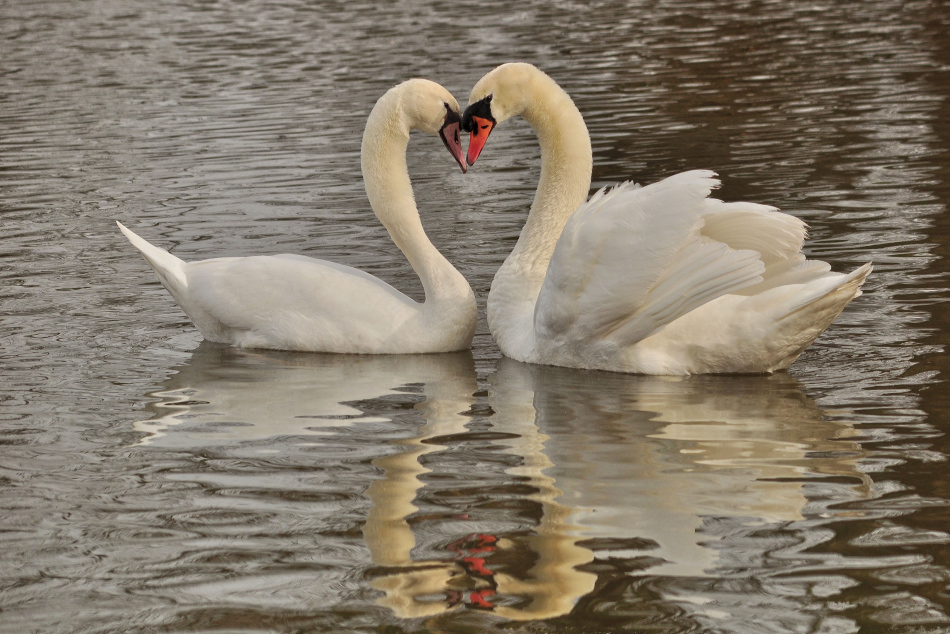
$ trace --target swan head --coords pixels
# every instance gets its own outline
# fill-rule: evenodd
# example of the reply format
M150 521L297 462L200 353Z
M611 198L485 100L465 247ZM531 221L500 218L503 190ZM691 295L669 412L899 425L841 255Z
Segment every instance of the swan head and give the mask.
M461 127L460 107L457 101L447 89L437 83L423 79L410 79L397 87L402 94L401 103L403 111L410 129L418 129L424 132L438 135L450 153L457 162L464 173L468 168L460 141Z
M522 113L528 107L533 90L532 86L535 78L545 75L533 65L525 63L507 63L496 68L481 78L472 89L469 99L469 104L462 116L462 129L471 133L467 156L467 164L472 165L478 157L494 127L505 120Z

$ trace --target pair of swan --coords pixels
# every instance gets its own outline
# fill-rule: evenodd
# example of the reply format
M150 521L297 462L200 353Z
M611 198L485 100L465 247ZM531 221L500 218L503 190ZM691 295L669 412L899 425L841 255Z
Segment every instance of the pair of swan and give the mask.
M629 182L586 199L593 167L588 129L571 99L551 78L530 64L516 63L498 67L476 83L464 114L451 94L436 83L414 78L395 87L379 99L368 119L362 143L362 172L370 205L423 282L426 300L421 305L378 279L356 269L308 257L289 255L224 258L187 263L118 226L150 263L164 285L207 339L236 346L345 353L434 353L469 348L476 323L476 302L467 281L432 245L421 226L404 158L411 129L438 134L464 171L477 160L494 125L519 114L537 131L542 153L541 177L535 198L517 244L495 276L488 299L488 323L502 353L517 360L541 364L648 374L770 372L788 367L859 292L872 267L867 264L848 274L833 273L825 262L806 260L801 251L807 230L803 221L753 203L726 203L708 197L719 184L712 171L687 171L643 188ZM471 133L467 157L462 156L459 127Z

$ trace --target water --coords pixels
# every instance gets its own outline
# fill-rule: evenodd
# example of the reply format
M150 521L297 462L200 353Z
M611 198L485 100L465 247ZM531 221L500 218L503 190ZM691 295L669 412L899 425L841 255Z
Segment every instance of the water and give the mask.
M947 378L950 163L950 20L940 2L562 2L480 3L102 2L0 2L0 630L49 632L209 631L448 632L950 632L950 499ZM482 319L472 352L421 357L371 358L230 350L202 341L114 225L115 218L184 259L241 254L302 253L357 266L420 298L422 287L368 209L357 165L361 128L376 97L403 78L425 76L445 84L464 104L471 85L496 64L514 59L537 63L572 94L592 130L596 186L632 178L645 184L687 168L715 168L723 177L722 197L774 204L811 224L807 253L843 270L874 261L866 290L788 372L769 377L650 378L527 366L501 358ZM463 177L437 139L418 135L410 142L410 167L425 226L434 242L474 285L482 313L491 277L517 238L536 181L539 153L531 131L520 119L499 127L478 164Z

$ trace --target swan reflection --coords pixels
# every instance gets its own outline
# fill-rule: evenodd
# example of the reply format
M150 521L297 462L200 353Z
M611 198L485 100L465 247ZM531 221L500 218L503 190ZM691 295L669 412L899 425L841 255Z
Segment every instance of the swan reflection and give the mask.
M624 559L629 574L703 576L722 564L723 552L706 523L734 523L740 526L787 523L804 518L809 482L825 475L851 482L854 496L867 496L869 482L857 467L863 452L849 438L854 432L849 424L823 420L822 412L789 375L673 379L587 372L501 360L490 382L491 423L501 450L518 458L519 465L506 471L529 486L520 501L540 507L540 516L529 535L468 534L445 547L453 556L439 559L413 559L414 537L406 518L420 489L420 455L441 449L432 438L462 432L468 419L443 406L427 423L408 451L376 461L386 476L369 489L374 506L363 532L376 564L382 567L371 583L386 594L380 601L401 617L429 616L470 606L485 609L511 620L538 620L563 615L594 588L597 577L591 566L596 558Z
M399 617L424 617L475 607L517 621L546 619L569 613L578 600L594 590L603 562L623 563L624 574L699 577L740 565L733 558L758 556L746 542L740 553L719 535L762 525L780 526L815 514L807 509L812 486L826 486L829 476L854 497L867 497L869 482L858 467L863 455L850 424L829 420L790 376L658 378L583 371L500 360L485 392L479 392L472 353L410 356L351 356L242 351L204 343L156 395L163 400L150 406L155 419L138 424L146 445L175 446L327 433L329 428L381 420L389 411L358 402L411 390L420 398L407 412L418 427L409 439L387 440L371 448L381 475L365 491L371 503L362 532L373 567L367 575L380 603ZM499 458L475 469L505 469L507 484L518 484L515 505L524 528L501 528L487 516L465 528L468 518L438 518L437 535L418 548L414 519L427 471L453 469L452 452L428 460L469 433L474 412L490 430L490 447Z
M450 392L467 404L475 388L474 362L470 351L428 355L354 355L312 354L258 350L239 350L203 341L185 364L165 382L162 390L149 394L161 400L148 406L154 417L135 424L135 430L146 434L140 444L164 445L201 442L258 440L276 436L321 434L325 428L388 420L367 414L349 403L405 392L405 386L421 384L426 392Z
M573 535L604 556L641 559L652 574L701 576L717 565L722 553L706 524L746 526L802 520L810 481L822 476L837 476L855 484L854 496L866 497L871 481L857 468L862 452L858 444L847 439L857 434L849 424L824 419L821 411L790 375L669 378L583 372L544 366L534 366L503 359L492 379L492 403L497 427L517 429L521 437L543 439L544 458L533 456L528 462L552 465L543 472L560 493L556 502L572 509ZM534 439L527 445L509 444L509 452L524 452L541 444Z

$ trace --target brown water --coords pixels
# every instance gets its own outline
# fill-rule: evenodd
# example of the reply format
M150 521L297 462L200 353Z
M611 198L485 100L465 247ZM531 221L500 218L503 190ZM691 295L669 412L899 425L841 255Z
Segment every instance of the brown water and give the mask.
M0 611L3 632L486 632L950 632L950 497L947 378L950 157L950 13L942 2L668 2L372 3L57 1L0 1ZM874 261L866 291L788 372L769 377L651 378L528 366L500 358L482 319L472 352L421 357L377 358L238 351L206 344L113 225L115 218L184 259L291 251L362 267L419 298L420 284L369 210L359 175L358 151L364 118L381 92L412 75L446 84L464 105L470 85L498 62L531 60L573 94L594 140L594 186L632 178L645 184L687 168L715 168L723 178L722 197L774 204L811 224L807 253L843 270ZM413 137L409 162L424 222L434 242L474 285L482 313L490 279L518 236L538 173L539 148L521 120L502 125L477 165L463 177L435 138Z

